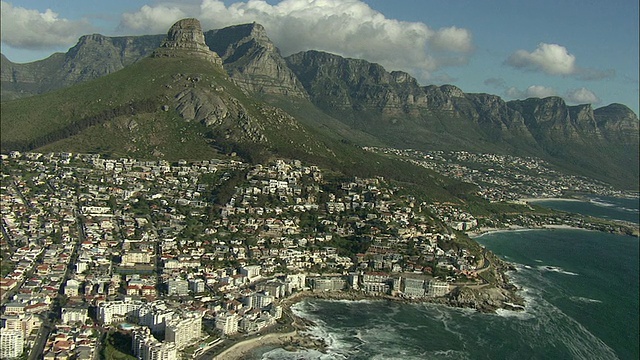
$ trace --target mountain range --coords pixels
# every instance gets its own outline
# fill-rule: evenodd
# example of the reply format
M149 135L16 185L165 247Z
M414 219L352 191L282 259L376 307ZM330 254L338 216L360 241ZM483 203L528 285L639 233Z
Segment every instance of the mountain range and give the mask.
M452 85L422 86L409 73L387 70L375 63L312 50L283 57L260 24L253 23L202 32L198 20L186 19L175 24L166 35L111 37L96 34L83 36L67 53L57 53L46 59L26 64L15 64L2 55L0 78L2 82L2 150L69 150L156 157L203 157L232 152L255 161L271 154L300 157L322 164L341 164L342 169L373 171L372 160L360 151L361 146L383 146L424 150L459 150L538 157L569 172L605 181L621 188L638 190L638 116L622 103L594 109L589 105L568 106L560 97L506 101L495 95L467 93ZM391 167L403 167L396 162Z

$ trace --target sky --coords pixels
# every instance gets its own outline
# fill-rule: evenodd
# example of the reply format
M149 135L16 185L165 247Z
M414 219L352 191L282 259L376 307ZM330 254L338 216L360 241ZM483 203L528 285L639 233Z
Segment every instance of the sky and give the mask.
M637 0L332 0L117 0L103 1L69 0L1 0L1 51L10 61L22 63L43 59L55 52L66 52L82 35L97 33L109 36L163 34L177 20L188 17L198 17L205 31L243 23L257 22L264 26L268 35L284 56L310 49L325 51L351 58L358 58L383 65L388 71L401 70L413 75L421 85L454 84L467 93L491 93L508 100L559 95L570 105L590 103L595 108L614 103L625 104L638 114L639 106L639 8Z

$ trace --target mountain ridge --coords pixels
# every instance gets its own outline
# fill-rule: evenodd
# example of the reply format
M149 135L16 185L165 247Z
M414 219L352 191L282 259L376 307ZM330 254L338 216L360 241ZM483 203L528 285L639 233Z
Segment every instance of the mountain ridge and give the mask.
M362 146L370 143L367 137L392 147L509 153L525 156L537 156L579 173L586 173L597 178L604 162L607 181L621 179L620 184L637 187L637 171L638 117L629 108L621 104L613 104L594 109L589 105L568 106L560 97L506 101L496 95L467 93L452 85L422 86L408 73L397 71L389 72L380 65L360 59L350 59L315 50L302 52L283 58L260 24L252 23L203 32L204 43L215 54L227 75L244 94L281 107L301 118L306 116L303 107L328 120L317 122L306 120L307 125L321 132L326 128L337 140L349 142ZM81 37L78 43L65 54L58 54L42 61L28 64L13 64L2 55L2 100L34 91L50 92L52 84L83 83L123 69L158 51L163 41L156 35L110 38L95 34ZM201 89L197 91L188 91L177 97L183 101L176 109L182 117L211 126L221 121L221 117L238 117L242 112L230 111L228 106L212 98ZM49 83L37 77L51 72Z

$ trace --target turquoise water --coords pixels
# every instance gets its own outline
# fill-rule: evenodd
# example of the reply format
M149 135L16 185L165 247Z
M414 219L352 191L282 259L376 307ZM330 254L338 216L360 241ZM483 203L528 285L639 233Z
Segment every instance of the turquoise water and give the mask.
M622 220L635 223L639 223L640 219L638 199L625 199L609 197L602 197L590 196L588 201L577 201L547 200L535 201L534 204L558 210L577 213L601 218Z
M516 266L517 270L509 275L521 289L526 301L526 310L522 312L501 311L497 314L482 314L474 311L429 304L406 304L384 301L332 301L309 299L295 305L293 309L297 314L313 321L318 325L309 330L312 335L325 339L329 346L326 355L316 351L289 352L278 348L260 348L254 354L255 359L614 359L640 359L639 340L639 243L637 238L588 231L559 229L555 230L530 230L487 234L476 240Z

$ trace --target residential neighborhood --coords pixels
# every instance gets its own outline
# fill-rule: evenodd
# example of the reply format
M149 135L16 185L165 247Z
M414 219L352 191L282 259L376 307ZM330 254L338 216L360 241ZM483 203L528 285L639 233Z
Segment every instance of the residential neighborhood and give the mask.
M489 282L482 274L490 265L480 245L460 239L463 233L484 224L457 204L419 201L385 178L347 178L296 160L275 160L267 164L251 165L230 159L189 162L146 161L130 159L107 159L95 154L48 153L13 153L2 157L2 177L0 185L0 208L2 215L2 260L0 286L2 304L0 358L97 359L107 348L113 336L125 336L133 355L143 359L196 357L206 351L225 346L227 339L257 333L286 322L281 301L294 294L344 291L371 296L391 296L408 300L440 298L460 284L481 286ZM515 190L505 185L499 197L481 185L482 196L493 201L535 196L561 195L564 183L537 184L540 188ZM435 155L425 155L419 164L445 172L444 164L428 162ZM549 223L550 219L514 218L526 225ZM538 163L522 160L525 167L541 167ZM476 182L478 172L472 170L467 180ZM554 218L561 225L574 220ZM608 190L602 185L593 185L592 190Z

